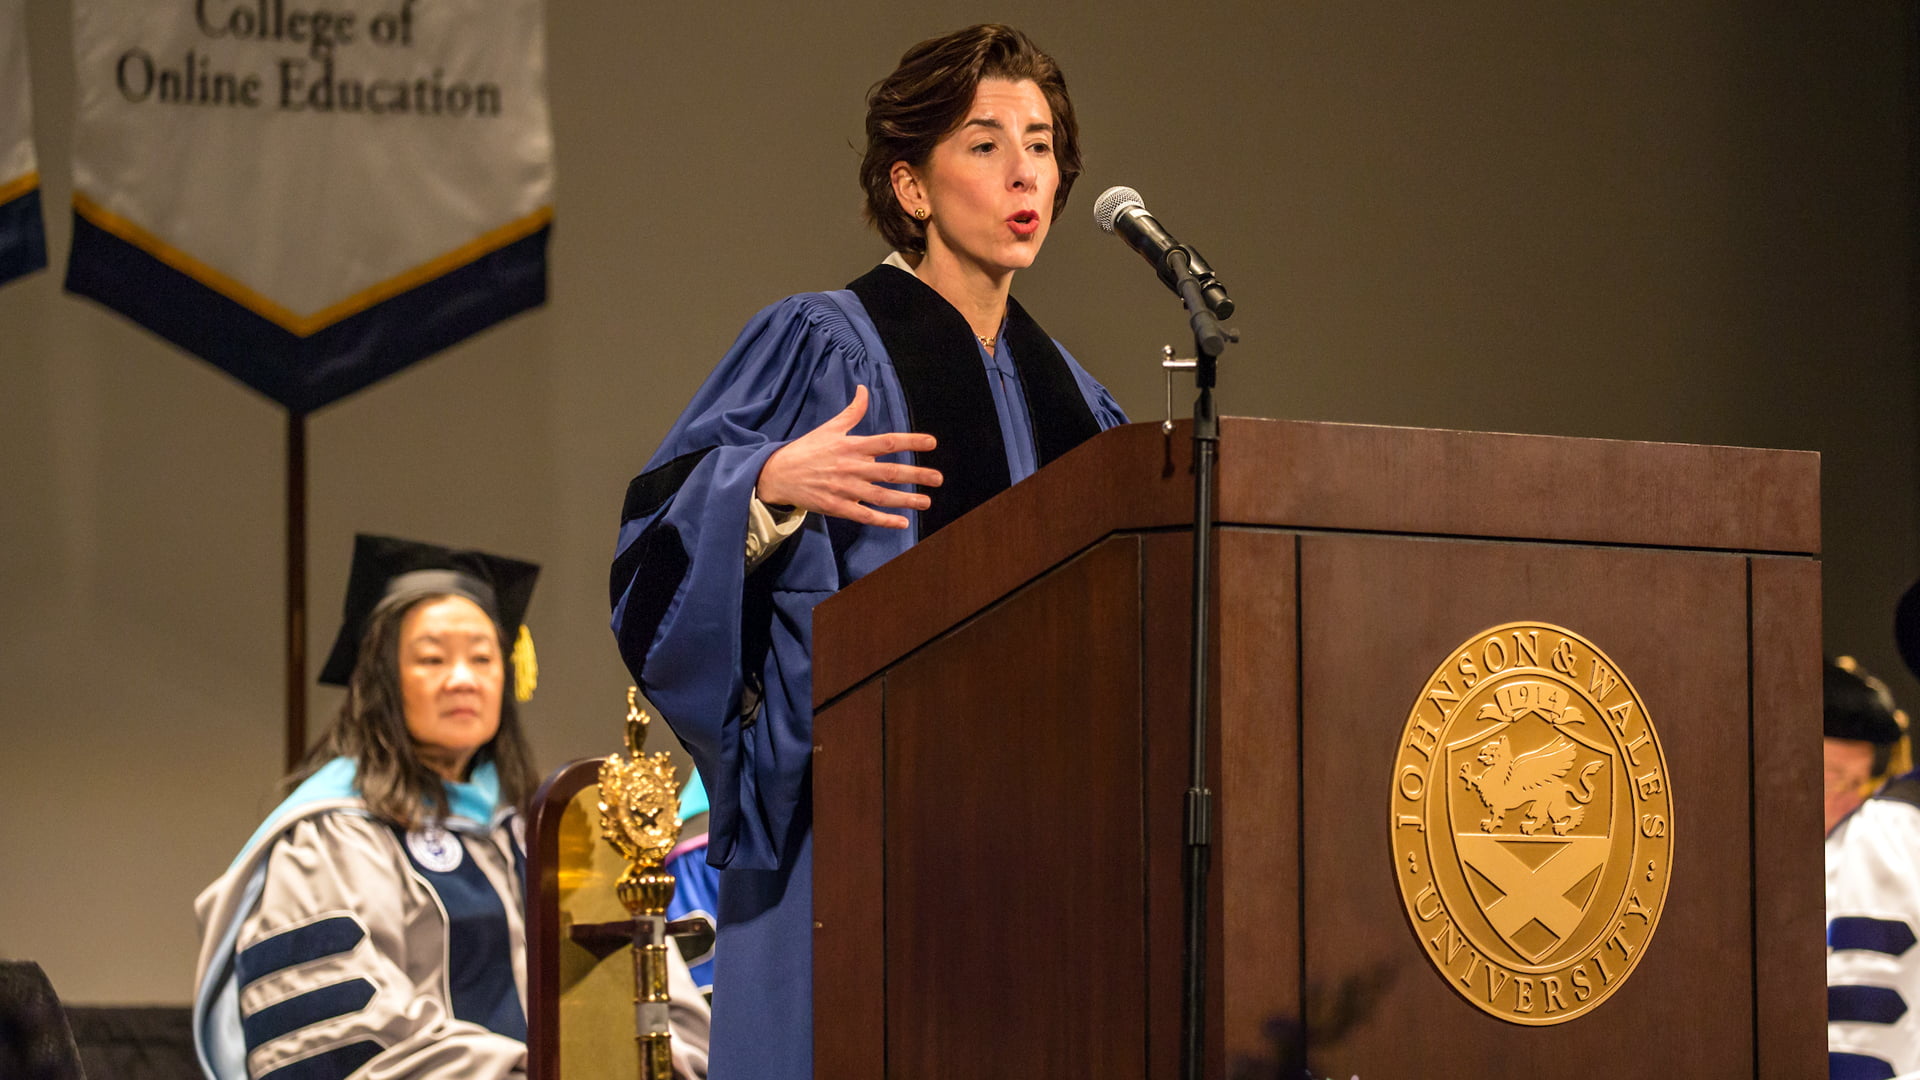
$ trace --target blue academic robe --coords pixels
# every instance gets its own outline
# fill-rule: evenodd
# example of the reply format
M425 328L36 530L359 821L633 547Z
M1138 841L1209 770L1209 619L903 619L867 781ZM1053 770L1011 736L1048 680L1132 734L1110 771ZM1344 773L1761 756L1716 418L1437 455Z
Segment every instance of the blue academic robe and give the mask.
M868 304L890 308L876 314L897 346L901 327L943 338L948 363L973 336L958 312L904 271L883 266L846 290L795 295L755 315L629 488L611 579L614 630L629 668L691 754L706 782L710 801L708 860L721 870L711 1066L713 1080L808 1080L812 1075L811 1048L811 612L814 605L911 546L928 523L912 509L907 530L882 529L815 515L749 575L744 556L750 502L762 465L775 450L844 410L858 385L868 386L871 406L854 435L916 431L910 397L923 420L937 410L926 394L947 380L979 384L978 368L958 381L920 364L904 386L909 360L891 357ZM947 484L927 492L936 503L978 474L997 474L1004 454L1006 481L1017 482L1081 435L1126 422L1119 405L1064 350L1042 371L1034 356L1058 348L1014 304L993 356L974 343L970 362L982 365L993 417L970 420L997 435L971 439L975 460L921 461L942 469ZM1077 412L1079 426L1062 442L1060 412ZM1057 396L1029 405L1034 385L1049 385ZM983 413L986 397L976 392L964 408Z

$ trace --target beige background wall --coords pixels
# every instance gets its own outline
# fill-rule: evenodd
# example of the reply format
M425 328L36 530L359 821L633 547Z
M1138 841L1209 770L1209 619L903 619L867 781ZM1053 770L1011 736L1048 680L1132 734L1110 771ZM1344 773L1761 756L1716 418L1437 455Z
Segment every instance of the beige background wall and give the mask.
M749 314L790 291L840 286L885 254L858 222L854 179L864 91L912 41L987 17L1021 24L1063 61L1081 112L1088 170L1044 257L1015 290L1139 419L1161 410L1157 347L1184 334L1182 313L1141 262L1089 223L1093 196L1123 182L1222 271L1244 310L1220 400L1235 414L1819 449L1825 455L1828 647L1861 654L1919 705L1886 640L1891 602L1920 569L1920 386L1914 364L1912 4L1282 2L1208 5L873 3L668 5L552 0L549 38L560 185L550 303L311 419L313 666L332 637L351 533L360 528L483 546L547 565L530 617L541 648L542 692L526 710L543 766L614 748L625 674L605 628L605 569L624 485ZM189 905L267 809L280 761L281 415L266 401L112 314L60 293L73 85L67 0L29 0L37 118L56 270L0 289L0 687L0 955L39 959L67 999L90 1003L185 1002L196 936ZM338 697L315 689L314 716L330 717Z

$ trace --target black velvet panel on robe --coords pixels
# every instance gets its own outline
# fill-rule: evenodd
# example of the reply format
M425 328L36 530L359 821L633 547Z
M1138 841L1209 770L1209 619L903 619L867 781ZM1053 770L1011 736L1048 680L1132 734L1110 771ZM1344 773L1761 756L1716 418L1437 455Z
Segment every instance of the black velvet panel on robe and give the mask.
M882 265L849 285L871 317L901 382L914 432L934 435L937 449L916 456L918 464L941 471L944 484L930 492L932 506L918 514L920 538L926 537L1011 485L1004 442L985 365L981 362L976 336L960 312L934 290L898 267ZM1035 433L1037 462L1041 468L1100 431L1066 361L1045 331L1010 297L1005 334Z

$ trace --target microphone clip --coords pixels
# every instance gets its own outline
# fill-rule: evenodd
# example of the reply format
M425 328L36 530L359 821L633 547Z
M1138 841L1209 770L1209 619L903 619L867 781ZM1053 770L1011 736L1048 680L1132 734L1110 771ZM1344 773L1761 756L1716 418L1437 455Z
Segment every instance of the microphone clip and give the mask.
M1160 275L1164 283L1178 293L1179 288L1172 256L1176 250L1186 255L1187 265L1200 289L1206 307L1220 319L1232 318L1235 306L1224 285L1197 249L1187 244L1180 244L1169 251L1161 266Z

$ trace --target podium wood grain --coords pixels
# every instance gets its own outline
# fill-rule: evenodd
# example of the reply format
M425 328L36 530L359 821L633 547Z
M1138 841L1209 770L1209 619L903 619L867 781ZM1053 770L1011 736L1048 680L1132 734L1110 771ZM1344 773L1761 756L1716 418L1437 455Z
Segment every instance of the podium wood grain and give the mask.
M1541 1075L1810 1077L1825 1069L1814 732L1818 715L1818 457L1807 453L1228 418L1222 430L1210 775L1218 798L1209 922L1209 1076L1345 1075L1497 1078ZM1183 787L1185 783L1191 482L1187 433L1134 424L1101 435L815 608L816 1074L823 1077L1168 1077L1178 1068ZM1475 631L1522 618L1566 625L1612 655L1642 694L1663 742L1675 790L1675 861L1665 915L1638 970L1591 1014L1551 1028L1506 1024L1466 1004L1428 960L1398 900L1387 836L1389 778L1402 725L1432 669Z

